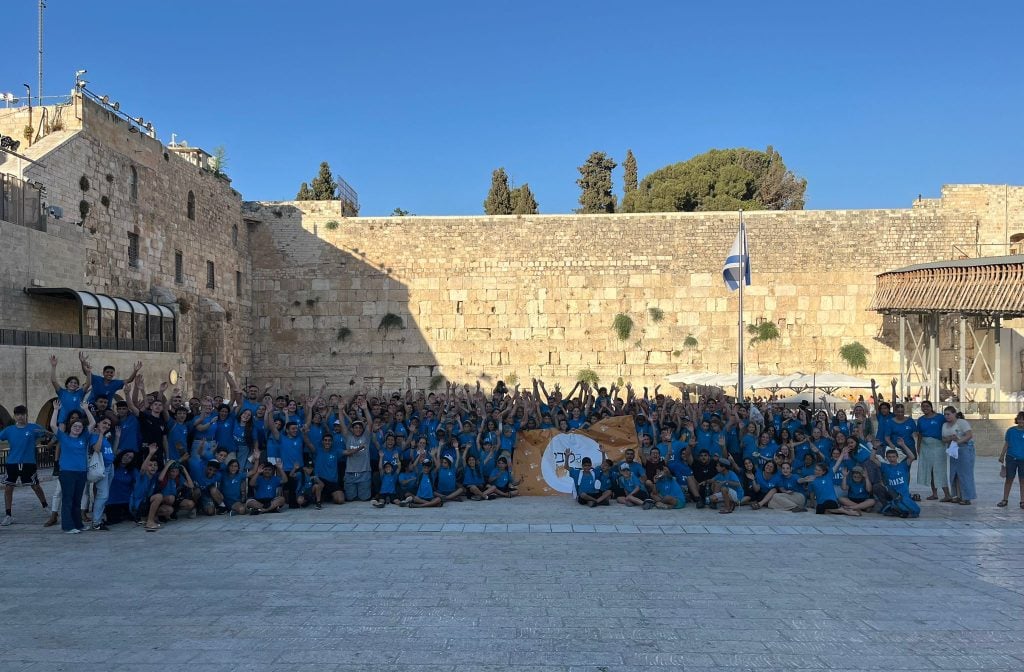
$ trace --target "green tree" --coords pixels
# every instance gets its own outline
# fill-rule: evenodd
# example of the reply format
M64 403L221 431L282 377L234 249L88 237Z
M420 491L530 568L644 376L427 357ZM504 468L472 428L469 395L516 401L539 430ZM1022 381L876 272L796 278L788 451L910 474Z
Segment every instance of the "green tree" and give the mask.
M512 214L538 214L539 207L535 197L530 188L527 182L511 191Z
M311 187L313 200L338 200L336 195L338 184L334 179L328 163L325 161L320 164L319 172L317 176L312 182Z
M313 193L306 182L302 182L299 190L294 200L300 201L313 200Z
M597 213L615 213L616 198L612 192L612 171L617 165L613 159L602 152L593 152L584 164L578 168L581 177L576 181L582 191L579 200L581 207L578 212L586 214Z
M747 332L753 336L748 343L750 348L754 348L764 343L775 341L780 338L780 333L775 323L766 319L758 324L747 324ZM757 365L760 366L760 348L757 348Z
M503 167L497 169L492 172L492 176L491 185L487 197L483 203L485 215L505 215L512 214L513 210L512 205L512 194L510 189L508 175Z
M714 149L685 161L663 167L644 178L635 191L629 192L624 198L623 209L635 212L714 211L745 209L771 209L780 210L803 209L805 202L806 180L799 178L786 167L780 154L769 145L764 152L741 148L720 150Z
M398 216L398 217L410 215L410 212L399 207L395 207L390 216Z
M210 162L210 165L214 175L218 177L222 177L226 176L225 171L228 163L225 146L217 146L214 150L213 156Z
M638 186L638 174L636 161L631 149L628 149L626 157L623 164L624 172L624 204L625 202L625 197L636 190Z

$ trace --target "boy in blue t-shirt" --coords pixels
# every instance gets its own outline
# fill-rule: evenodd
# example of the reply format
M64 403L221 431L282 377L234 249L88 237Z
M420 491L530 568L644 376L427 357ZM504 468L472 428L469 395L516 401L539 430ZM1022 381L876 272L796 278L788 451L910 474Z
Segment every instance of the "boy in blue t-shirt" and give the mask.
M717 473L712 480L713 491L710 497L712 503L719 503L723 505L718 509L720 514L728 514L734 511L739 501L743 499L743 489L739 478L731 469L729 464L723 460L719 460L716 464Z
M286 501L282 493L282 485L287 482L288 478L282 467L280 460L276 465L266 461L260 468L254 464L249 483L252 496L246 503L246 507L250 515L265 513L278 512L285 506Z
M875 454L873 458L880 467L881 473L890 496L897 512L892 514L907 518L907 517L916 518L920 515L920 506L913 500L909 489L910 477L910 466L914 460L913 454L900 443L900 448L904 453L904 460L900 459L899 453L896 449L888 448L885 452L885 461L883 461Z
M602 490L600 473L593 469L591 457L583 457L581 461L581 468L569 468L568 472L574 483L574 492L578 503L592 508L598 505L610 505L611 497L611 491L607 489ZM569 448L564 453L564 464L569 465L572 453Z
M632 470L629 463L625 462L620 464L620 474L618 480L619 486L624 494L617 499L618 503L628 506L641 506L646 510L653 508L655 504L654 500L650 498L644 489L641 481Z
M844 507L839 504L833 480L833 471L840 468L842 461L846 457L844 453L831 469L823 462L816 462L814 475L800 478L800 482L809 484L809 489L814 495L816 507L815 514L822 514L827 513L860 516L861 512Z
M49 431L37 424L28 422L27 408L22 405L14 407L15 424L7 427L0 431L0 441L7 441L9 448L6 461L5 498L5 515L0 525L7 526L13 524L12 505L14 488L20 479L21 484L30 486L45 510L47 506L46 498L36 474L36 446L38 439L49 436Z
M654 483L656 492L651 494L656 497L656 507L660 509L680 509L685 507L686 497L679 483L667 465L661 465L655 474Z

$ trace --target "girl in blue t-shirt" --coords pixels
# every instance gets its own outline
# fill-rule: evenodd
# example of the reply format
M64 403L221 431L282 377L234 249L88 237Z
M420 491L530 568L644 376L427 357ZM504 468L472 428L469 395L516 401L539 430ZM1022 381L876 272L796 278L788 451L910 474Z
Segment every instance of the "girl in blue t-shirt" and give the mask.
M241 471L239 459L233 459L228 462L226 472L222 473L219 489L223 497L224 506L229 510L228 516L245 514L244 503L246 499L245 494L245 488L247 484L247 475Z
M820 514L827 513L856 516L860 516L861 512L843 506L839 503L833 479L833 473L840 468L842 460L846 458L845 451L830 469L824 462L816 462L814 469L814 474L800 479L800 483L806 483L814 497L816 506L815 513Z
M383 508L388 503L399 504L401 500L398 495L398 473L393 462L389 461L383 461L380 479L380 488L378 498L370 503L376 508Z
M515 487L520 483L514 477L509 469L507 457L502 456L497 459L496 468L492 471L488 477L489 484L493 485L496 490L494 494L510 498L519 495L518 491Z
M416 487L415 493L407 497L398 504L401 506L407 506L411 508L424 508L439 507L443 505L443 499L434 491L434 480L432 472L432 461L428 458L420 462L420 471Z
M441 459L440 467L437 471L436 478L437 491L445 501L462 501L465 490L459 485L457 475L457 467L448 455L444 455Z
M469 498L473 501L480 501L486 499L495 499L496 495L492 486L487 486L476 455L464 453L462 476L461 482L463 486L469 494Z

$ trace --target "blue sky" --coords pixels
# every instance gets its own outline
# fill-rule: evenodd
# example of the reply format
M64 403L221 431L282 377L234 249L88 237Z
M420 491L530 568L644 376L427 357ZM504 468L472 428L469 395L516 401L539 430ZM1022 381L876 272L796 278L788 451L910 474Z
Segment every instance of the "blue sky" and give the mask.
M493 168L504 166L516 183L529 182L544 212L568 212L577 206L576 168L595 149L620 161L632 147L642 175L712 148L776 146L790 168L808 180L808 208L906 207L918 193L935 196L943 183L980 182L1021 184L1024 55L1018 44L1024 4L1017 2L657 2L482 2L300 2L220 0L136 2L46 0L46 94L70 91L74 70L87 67L91 89L121 102L122 110L153 121L162 141L172 134L209 150L222 144L228 153L228 172L245 199L290 199L325 159L358 190L364 215L388 214L397 206L419 214L480 214ZM22 82L36 82L36 0L4 0L5 58L0 74L0 91L23 92Z

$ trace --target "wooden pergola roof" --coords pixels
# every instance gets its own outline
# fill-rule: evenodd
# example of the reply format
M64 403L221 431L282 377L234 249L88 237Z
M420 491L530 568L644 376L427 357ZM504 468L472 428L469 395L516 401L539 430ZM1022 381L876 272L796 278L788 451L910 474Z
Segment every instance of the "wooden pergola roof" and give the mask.
M1024 255L1015 255L929 263L889 271L876 276L876 288L870 309L886 314L955 313L966 315L984 315L1011 318L1024 316Z

